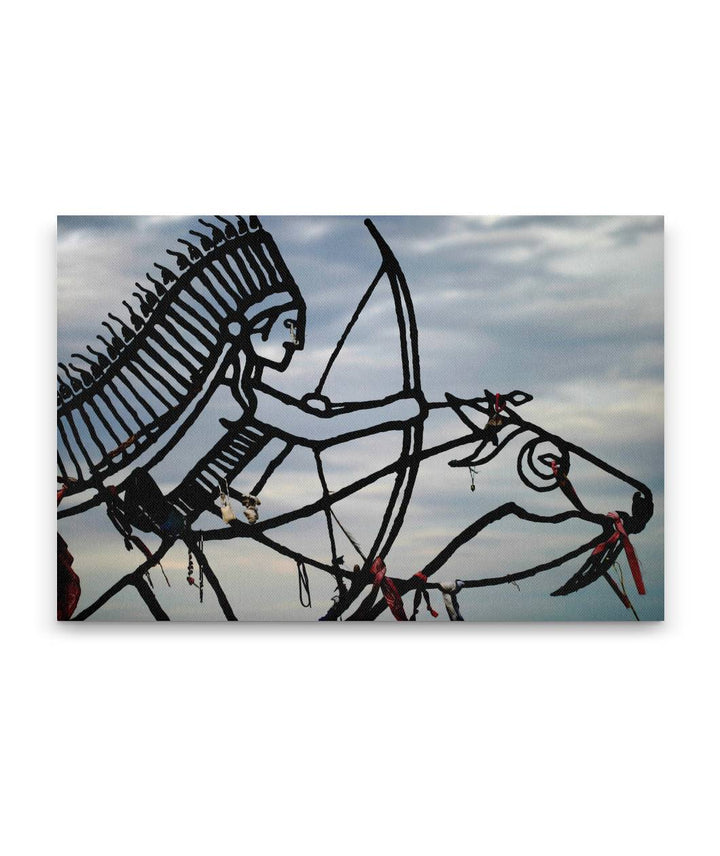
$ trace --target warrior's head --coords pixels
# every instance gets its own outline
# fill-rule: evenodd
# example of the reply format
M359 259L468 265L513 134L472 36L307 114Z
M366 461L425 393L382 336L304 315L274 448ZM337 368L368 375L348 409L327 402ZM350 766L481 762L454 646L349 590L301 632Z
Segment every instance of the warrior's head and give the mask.
M244 312L242 344L248 356L253 359L258 367L269 367L278 371L284 371L289 365L296 350L302 350L304 346L305 326L305 304L296 288L291 290L273 291L247 307Z

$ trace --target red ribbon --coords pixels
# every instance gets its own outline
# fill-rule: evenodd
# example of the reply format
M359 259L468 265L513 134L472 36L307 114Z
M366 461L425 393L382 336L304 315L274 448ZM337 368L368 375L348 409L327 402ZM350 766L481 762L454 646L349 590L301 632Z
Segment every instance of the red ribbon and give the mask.
M573 505L581 511L586 511L570 481L560 469L556 461L552 458L550 464L555 478L562 492L570 501Z
M417 589L418 594L414 606L413 620L418 611L420 594L424 597L427 609L429 611L433 618L438 618L439 613L433 609L430 603L429 596L427 590L424 586ZM428 577L422 572L417 572L414 576L420 579L423 583L427 583Z
M57 621L69 620L73 615L81 594L80 580L72 566L74 559L65 541L58 532L57 537Z
M79 600L81 592L80 581L72 566L74 559L68 548L67 542L57 532L57 621L69 620L72 616ZM59 505L68 489L68 485L64 485L57 492L57 505Z
M407 617L405 613L401 596L394 582L386 575L387 570L382 558L378 557L373 563L370 570L374 576L373 587L380 587L387 604L395 619L399 621L406 621Z
M645 595L646 591L639 564L635 551L626 532L620 515L616 512L609 512L607 516L611 517L616 531L604 542L595 547L592 554L594 556L603 552L612 545L621 539L633 577L637 590L640 595Z

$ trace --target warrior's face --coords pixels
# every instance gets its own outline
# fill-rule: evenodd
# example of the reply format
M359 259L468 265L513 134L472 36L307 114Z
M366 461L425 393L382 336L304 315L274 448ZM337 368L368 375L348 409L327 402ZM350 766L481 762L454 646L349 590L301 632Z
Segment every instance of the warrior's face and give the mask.
M249 336L249 344L260 366L268 366L279 371L284 371L289 365L296 350L301 350L304 346L305 318L305 306L299 295L285 291L272 294L259 303L253 305L247 313Z

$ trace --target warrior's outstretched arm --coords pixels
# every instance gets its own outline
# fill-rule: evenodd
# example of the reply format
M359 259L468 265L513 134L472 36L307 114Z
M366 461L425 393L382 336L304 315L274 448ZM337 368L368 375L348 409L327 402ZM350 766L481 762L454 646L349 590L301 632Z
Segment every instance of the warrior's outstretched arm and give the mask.
M414 394L400 393L378 400L347 404L334 404L324 396L308 395L300 401L262 384L255 391L257 403L254 416L256 420L301 444L329 440L343 440L373 434L380 431L402 428L406 422L418 418L425 406Z

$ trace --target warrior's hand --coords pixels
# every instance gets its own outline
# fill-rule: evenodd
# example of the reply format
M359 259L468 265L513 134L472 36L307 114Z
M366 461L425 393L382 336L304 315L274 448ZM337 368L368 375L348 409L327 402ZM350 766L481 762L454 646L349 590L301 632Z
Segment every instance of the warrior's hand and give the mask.
M308 393L302 397L301 401L304 406L309 410L319 414L328 414L332 407L332 403L328 397L324 395L316 393Z

